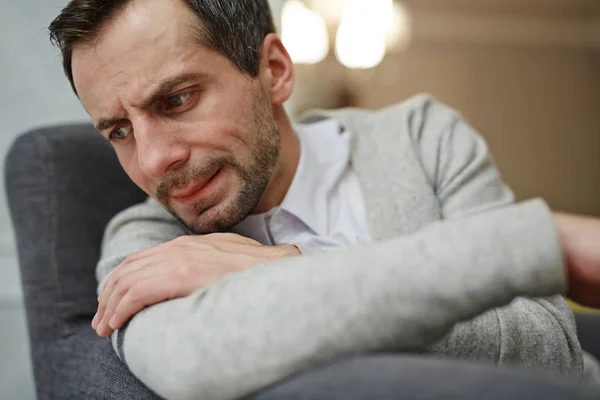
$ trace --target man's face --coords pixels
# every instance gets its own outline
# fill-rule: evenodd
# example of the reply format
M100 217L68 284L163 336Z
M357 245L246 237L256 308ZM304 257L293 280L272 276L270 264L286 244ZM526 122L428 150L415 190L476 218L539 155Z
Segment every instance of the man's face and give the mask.
M253 79L242 73L223 56L202 46L193 38L191 26L198 23L193 14L182 1L147 0L131 2L101 33L97 41L75 46L73 53L73 75L78 94L99 132L112 143L122 166L131 179L148 194L159 201L196 233L206 233L225 230L238 223L249 214L259 201L278 163L280 142L271 103L260 79Z

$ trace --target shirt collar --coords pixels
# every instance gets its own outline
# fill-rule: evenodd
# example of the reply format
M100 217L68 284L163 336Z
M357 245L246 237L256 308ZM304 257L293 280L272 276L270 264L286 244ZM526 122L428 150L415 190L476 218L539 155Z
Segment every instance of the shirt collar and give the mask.
M298 124L294 126L296 132L300 140L301 147L300 160L293 180L280 208L294 215L319 236L327 236L328 220L327 210L329 193L333 186L340 176L349 161L349 142L340 129L340 125L335 119L327 119L317 123L306 125Z
M281 206L262 214L250 215L232 230L237 233L247 237L251 237L262 243L271 243L268 225L271 218L276 217L277 213L284 212L291 214L300 220L317 235L326 237L328 233L328 197L331 190L350 162L350 144L349 133L344 131L338 121L331 119L326 119L316 123L306 124L294 124L294 129L300 141L300 159L294 177Z

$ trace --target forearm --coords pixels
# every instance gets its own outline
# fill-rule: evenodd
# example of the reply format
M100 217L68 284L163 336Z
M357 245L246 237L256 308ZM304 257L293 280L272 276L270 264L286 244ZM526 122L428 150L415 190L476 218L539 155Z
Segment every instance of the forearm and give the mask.
M562 295L549 298L539 299L517 298L509 305L489 311L469 321L457 324L447 336L427 349L429 353L468 360L490 362L499 365L517 365L543 369L558 372L580 379L583 367L582 353L578 338L573 315Z
M444 339L427 350L433 353L471 360L482 360L499 364L515 364L536 366L580 377L581 367L581 357L573 315L563 298L556 297L551 299L535 300L521 298L506 306L486 313L470 321L459 324ZM513 195L510 189L504 184L482 137L470 127L458 113L430 98L418 111L416 119L432 125L420 125L418 129L412 129L411 133L426 175L434 188L442 209L443 218L455 219L492 209L505 207L513 202ZM525 246L526 242L516 246Z
M159 304L139 313L112 343L121 344L120 351L132 372L157 393L168 399L233 399L262 388L301 370L338 357L377 350L419 350L431 345L449 333L456 323L470 319L489 309L506 305L517 296L544 297L564 291L563 262L548 209L539 203L510 207L471 218L434 224L412 235L365 247L286 260L276 265L262 266L228 276L212 286L200 290L188 297Z
M459 324L441 341L427 350L433 353L466 359L506 364L531 365L557 371L579 377L581 366L581 355L572 313L562 298L556 297L549 300L534 300L522 298L505 307L491 311L470 321ZM505 207L513 202L513 195L510 189L504 184L482 137L470 127L458 113L430 99L418 114L424 122L447 121L436 125L412 131L414 141L427 176L435 189L445 219L455 219L492 209Z

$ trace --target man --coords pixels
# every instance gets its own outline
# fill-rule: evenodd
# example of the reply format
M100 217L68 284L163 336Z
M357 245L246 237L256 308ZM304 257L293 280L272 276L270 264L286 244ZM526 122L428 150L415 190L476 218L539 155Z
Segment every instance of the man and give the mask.
M247 395L305 369L345 356L378 351L424 351L446 356L504 364L532 366L581 378L583 364L573 317L560 293L566 292L586 305L600 305L600 222L582 217L552 214L541 200L511 206L513 195L501 181L481 138L455 113L425 95L378 112L351 110L315 113L300 124L292 124L282 107L294 88L293 64L274 30L266 0L72 0L50 27L53 39L62 49L66 74L100 134L112 143L124 170L151 199L116 216L107 229L98 268L99 308L92 325L100 336L110 336L115 350L137 377L166 399L232 399Z

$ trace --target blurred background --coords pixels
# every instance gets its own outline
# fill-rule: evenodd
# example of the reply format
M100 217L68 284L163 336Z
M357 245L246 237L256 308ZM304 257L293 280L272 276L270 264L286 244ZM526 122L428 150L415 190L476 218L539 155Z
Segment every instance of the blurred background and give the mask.
M283 39L297 65L297 82L295 94L287 106L293 116L314 107L331 108L346 106L378 108L426 91L459 111L486 139L506 182L511 186L520 200L539 196L545 198L555 209L600 216L600 0L271 0ZM68 1L0 0L0 119L3 129L0 139L0 154L2 158L14 138L26 130L43 125L87 120L87 116L72 93L62 73L59 55L48 41L46 27ZM0 399L35 399L14 241L5 198L0 195Z

